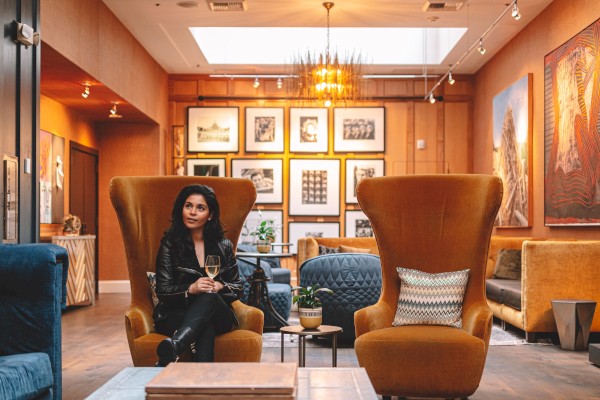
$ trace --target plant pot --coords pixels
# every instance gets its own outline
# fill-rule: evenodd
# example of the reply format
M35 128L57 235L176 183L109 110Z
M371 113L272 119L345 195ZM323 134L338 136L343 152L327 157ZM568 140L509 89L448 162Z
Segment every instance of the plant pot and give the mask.
M320 326L322 322L322 307L317 308L299 308L299 314L300 324L303 328L308 329L314 329Z
M271 242L267 241L258 241L256 246L259 253L269 253L271 250Z

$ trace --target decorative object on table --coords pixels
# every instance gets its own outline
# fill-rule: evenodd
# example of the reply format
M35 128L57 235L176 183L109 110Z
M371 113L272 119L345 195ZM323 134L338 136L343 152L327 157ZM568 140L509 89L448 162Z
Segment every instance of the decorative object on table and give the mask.
M275 240L275 236L276 232L279 228L272 219L266 219L260 221L256 228L249 234L257 237L257 242L256 246L259 253L269 253L271 250L271 243Z
M335 216L339 216L340 204L340 159L291 159L289 164L290 186L289 215Z
M80 219L76 216L71 214L68 214L63 217L63 233L67 236L75 236L79 235L79 232L81 227L81 223Z
M188 152L237 152L239 149L238 139L239 135L238 128L238 121L239 107L188 107L187 112L188 144Z
M282 203L283 199L283 159L232 159L231 164L231 177L246 178L252 181L256 189L257 195L256 204L278 203Z
M320 300L316 295L321 292L326 293L333 294L332 290L327 288L323 288L316 284L315 285L306 287L298 286L291 289L293 290L297 290L297 294L292 297L293 304L298 303L300 323L305 329L313 329L319 327L322 322L322 304Z
M283 220L283 210L252 210L249 214L244 223L238 242L238 249L240 244L254 245L257 239L251 234L263 219L275 221L275 225L280 225ZM282 233L282 229L277 229L275 232L275 242L282 242L283 238ZM272 247L272 252L282 252L281 247ZM245 251L257 251L255 249Z
M302 102L315 103L325 107L348 105L356 101L368 99L369 95L367 89L367 79L363 77L366 73L365 62L365 57L356 49L351 52L339 53L335 50L330 51L330 10L334 6L334 2L324 2L323 5L327 11L327 36L326 49L324 53L318 53L309 51L305 54L298 54L293 57L290 65L286 66L287 71L285 80L287 97L291 99L297 99Z
M503 179L504 191L503 203L497 216L496 223L497 227L529 227L531 218L530 197L532 180L528 171L533 146L529 145L532 135L532 74L527 74L493 97L493 174Z
M385 152L385 111L384 107L366 107L362 108L334 108L334 152Z
M345 203L358 203L356 196L356 187L362 179L374 177L385 176L385 159L348 159L346 161L346 188Z
M292 108L290 110L290 152L295 153L327 153L328 149L328 110L325 108Z
M284 150L284 107L279 107L275 108L247 107L245 109L246 116L245 123L246 130L245 151L248 152L274 153L282 153Z
M339 222L288 222L288 234L289 242L298 243L299 239L308 237L323 238L331 238L340 236L340 226ZM291 249L292 253L302 252L302 248L299 246L295 249Z
M345 210L345 221L346 237L373 237L373 231L369 220L366 215L362 211L358 210Z
M600 20L597 20L544 58L544 147L545 151L544 164L544 222L546 226L565 225L600 225L600 206L597 194L597 172L600 166L600 153L597 141L597 105L600 100L600 93L597 89L598 82L597 69L591 66L600 64L600 39L598 35Z
M226 177L226 171L225 158L204 158L200 159L187 159L187 176L211 176Z

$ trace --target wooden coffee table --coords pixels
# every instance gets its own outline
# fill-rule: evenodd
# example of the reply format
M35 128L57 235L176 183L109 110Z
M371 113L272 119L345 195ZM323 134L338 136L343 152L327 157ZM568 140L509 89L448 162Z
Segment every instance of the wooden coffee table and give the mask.
M284 362L284 334L297 335L299 336L299 341L298 346L299 354L298 367L305 367L305 360L306 336L325 336L332 335L332 367L337 367L337 334L342 332L342 328L337 326L321 325L314 329L306 329L299 325L294 326L285 326L280 328L281 336L281 362Z
M363 399L376 399L377 396L364 368L300 368L298 372L298 387L296 400L341 399L348 400ZM129 367L124 369L88 397L87 400L142 400L146 399L145 385L153 379L164 368L154 367ZM219 363L214 363L215 368L219 368Z

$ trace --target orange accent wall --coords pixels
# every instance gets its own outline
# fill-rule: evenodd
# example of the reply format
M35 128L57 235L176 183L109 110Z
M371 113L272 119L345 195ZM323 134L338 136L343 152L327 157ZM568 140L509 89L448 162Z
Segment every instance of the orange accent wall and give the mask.
M564 238L596 238L600 232L600 227L544 227L544 57L600 17L600 0L555 0L530 23L475 75L474 86L474 104L473 117L474 125L474 173L492 173L492 102L495 95L528 73L533 73L533 159L530 164L533 183L532 205L533 209L533 219L531 228L507 229L496 229L496 234L505 235Z

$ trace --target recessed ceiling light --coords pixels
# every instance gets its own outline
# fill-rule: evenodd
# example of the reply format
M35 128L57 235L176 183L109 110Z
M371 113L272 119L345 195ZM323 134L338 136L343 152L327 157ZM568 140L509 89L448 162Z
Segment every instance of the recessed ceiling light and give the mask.
M193 8L198 6L200 4L196 1L189 1L185 0L187 1L180 1L175 4L177 5L184 8Z

